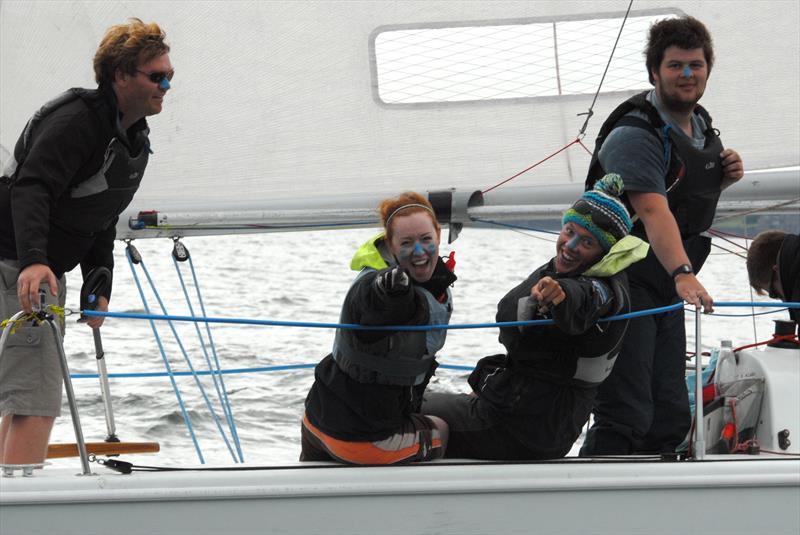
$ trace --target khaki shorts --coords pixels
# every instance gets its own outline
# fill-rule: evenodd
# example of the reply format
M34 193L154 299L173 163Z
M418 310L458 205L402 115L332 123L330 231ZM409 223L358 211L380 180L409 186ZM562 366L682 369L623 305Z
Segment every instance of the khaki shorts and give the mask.
M50 327L46 325L34 326L30 324L20 324L13 334L9 334L6 345L0 355L0 415L8 414L55 417L60 416L63 379L61 371L59 353ZM18 261L0 258L0 321L9 318L21 310L17 294L16 283L19 272ZM51 296L47 283L41 284L46 292L46 303L64 306L66 294L66 279L63 275L59 281L58 298ZM63 336L64 330L64 321L62 317L58 322Z

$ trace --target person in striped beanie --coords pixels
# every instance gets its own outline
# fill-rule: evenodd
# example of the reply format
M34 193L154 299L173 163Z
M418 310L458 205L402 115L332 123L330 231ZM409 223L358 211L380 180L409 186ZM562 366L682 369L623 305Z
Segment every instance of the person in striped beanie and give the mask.
M619 176L610 174L598 181L594 189L585 193L564 213L555 256L507 293L498 303L496 320L501 323L499 339L508 352L481 358L468 380L472 394L426 391L422 413L437 416L448 423L449 435L445 457L499 460L527 460L560 458L568 453L589 417L597 390L611 372L630 320L608 321L604 319L631 311L630 290L625 269L646 256L648 245L630 233L632 222L620 198L624 187ZM522 325L508 323L549 320Z
M555 268L558 273L566 273L581 272L597 262L606 254L622 239L630 233L632 221L620 197L623 192L623 181L619 175L611 173L598 180L593 189L584 193L562 216L562 229L557 244L557 254L555 258Z

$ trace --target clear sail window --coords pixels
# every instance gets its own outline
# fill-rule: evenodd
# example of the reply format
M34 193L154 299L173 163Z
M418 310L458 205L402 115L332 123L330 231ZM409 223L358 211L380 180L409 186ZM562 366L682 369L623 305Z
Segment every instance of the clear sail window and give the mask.
M523 98L594 93L599 84L623 21L622 15L580 20L555 20L497 25L394 29L377 32L374 41L378 96L385 104L402 104ZM654 21L675 15L675 11L643 16L630 15L627 20L602 87L603 92L650 88L644 64L643 52L649 27Z

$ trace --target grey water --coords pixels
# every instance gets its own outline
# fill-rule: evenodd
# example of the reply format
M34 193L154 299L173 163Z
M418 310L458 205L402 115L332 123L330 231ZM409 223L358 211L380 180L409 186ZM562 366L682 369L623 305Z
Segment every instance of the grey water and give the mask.
M378 231L369 229L186 238L183 242L190 251L206 315L214 317L337 323L340 305L355 273L349 269L349 260L358 246ZM453 244L446 244L444 229L441 254L456 253L458 279L453 288L455 307L451 324L493 323L498 299L554 254L556 236L542 233L467 228ZM299 425L304 399L313 379L313 368L223 375L224 383L245 461L249 464L284 464L296 461L299 453ZM117 434L122 441L159 441L161 453L124 456L126 460L146 465L192 465L200 463L169 377L111 378L110 387ZM332 329L266 326L211 324L210 329L217 358L223 370L316 363L330 351L334 333ZM109 374L164 372L166 368L149 320L108 318L101 330ZM202 314L189 265L179 265L192 304L190 310L171 255L172 240L156 239L134 241L168 314L177 315ZM743 255L744 239L733 243L714 241L733 253L714 248L699 278L717 301L768 301L749 291ZM233 464L233 458L193 377L175 378L206 464ZM770 338L773 319L786 319L786 311L753 317L703 316L701 338L704 351L719 345L720 339L732 339L734 347ZM483 356L503 352L496 328L451 330L438 359L441 364L471 366ZM73 382L86 441L102 441L107 435L100 387L96 378L76 378ZM97 373L92 333L87 326L75 323L76 315L69 315L65 349L73 375ZM111 312L146 312L121 243L117 243ZM214 357L205 326L187 322L174 322L174 327L194 369L207 370L205 353L213 363ZM190 370L168 323L157 320L156 328L172 371ZM468 371L439 368L429 387L439 391L466 392ZM75 442L66 398L51 438L51 442ZM211 377L199 378L227 437L231 436ZM68 276L67 310L77 310L81 276L77 270ZM152 314L163 313L142 272L136 269ZM694 350L694 313L687 313L687 350ZM750 314L754 309L717 308L719 314ZM56 466L79 466L75 458L51 461Z

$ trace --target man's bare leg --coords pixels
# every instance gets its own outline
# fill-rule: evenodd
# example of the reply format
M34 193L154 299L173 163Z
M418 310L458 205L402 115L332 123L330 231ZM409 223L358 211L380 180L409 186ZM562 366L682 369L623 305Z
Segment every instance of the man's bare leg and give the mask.
M5 415L0 422L0 460L4 464L35 464L43 462L45 458L50 435L55 419L54 417L40 416Z
M4 455L4 448L5 442L12 419L12 415L5 415L0 420L0 463L4 462L3 461Z

